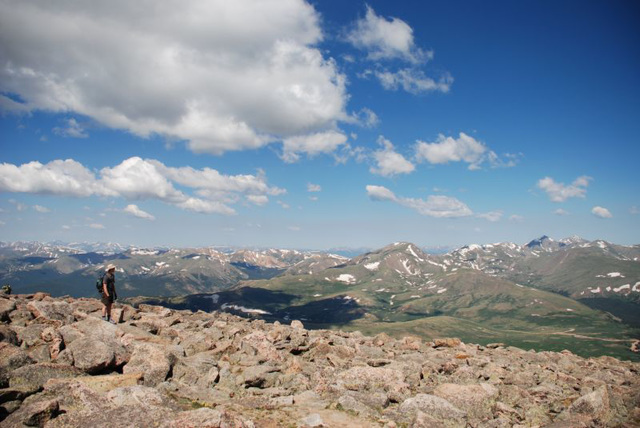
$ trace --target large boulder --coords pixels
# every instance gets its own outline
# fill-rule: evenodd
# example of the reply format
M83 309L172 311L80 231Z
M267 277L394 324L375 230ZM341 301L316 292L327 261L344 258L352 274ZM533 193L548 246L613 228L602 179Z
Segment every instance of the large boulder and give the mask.
M0 325L0 342L3 342L18 346L20 345L20 342L16 333L16 332L7 325Z
M9 313L9 320L12 326L20 326L24 327L28 325L30 321L34 319L33 314L27 308L26 310L26 305L19 305L16 310Z
M217 359L212 352L202 352L189 357L179 359L173 368L173 380L179 381L187 384L204 388L212 388L219 378L219 371L217 365Z
M19 387L26 388L34 392L41 390L50 379L69 378L77 377L84 374L82 371L74 367L48 363L38 363L21 367L9 373L9 385L12 387Z
M35 363L35 360L28 355L25 351L18 347L9 343L0 343L0 387L3 387L9 384L9 374L14 370L26 365Z
M83 337L72 342L68 347L73 356L74 366L83 371L90 374L96 374L110 370L115 368L115 352L112 345L90 337Z
M73 315L74 309L70 304L64 301L47 298L47 299L40 301L32 301L27 304L27 309L31 311L36 318L40 317L47 320L55 320L63 322L65 324L73 323L75 319Z
M131 405L150 406L163 406L167 400L157 389L141 385L135 385L133 386L129 386L117 388L112 390L107 393L107 398L117 406Z
M162 306L145 304L141 304L137 307L140 313L147 313L154 314L160 317L167 317L173 314L173 310L167 308Z
M460 339L458 338L438 338L433 340L433 347L437 348L441 347L450 348L454 348L460 346L462 343Z
M284 357L273 344L266 333L262 331L254 331L243 337L242 342L242 347L250 347L258 358L260 362L267 362L265 361L276 362L283 361Z
M10 313L16 309L16 304L14 300L4 297L0 297L0 321L6 322L10 320Z
M170 420L174 413L172 409L164 407L154 406L144 406L133 404L129 404L116 407L109 407L101 411L93 410L75 411L65 412L47 423L46 428L90 427L113 427L146 428L152 426L158 426L168 420ZM188 425L183 425L184 428L188 427Z
M432 394L445 399L462 410L466 411L469 416L482 419L492 416L492 408L498 395L499 391L495 386L486 383L466 385L462 385L449 383L438 385Z
M458 421L463 428L466 424L462 419L466 417L466 413L445 399L429 394L418 394L413 397L406 399L400 406L398 410L402 418L407 420L411 420L417 416L418 412L422 412L440 420L449 420Z
M102 304L99 299L85 298L79 298L70 303L74 311L86 314L99 314L102 309ZM97 297L100 295L96 293Z
M576 417L582 417L591 421L595 421L599 424L606 425L610 420L612 411L610 397L607 387L604 385L595 390L576 399L562 415L557 419L564 420L570 420Z
M20 427L24 426L37 427L42 427L49 421L58 415L60 411L59 400L53 399L33 402L26 405L22 405L19 409L10 415L3 423L8 427Z
M214 328L213 328L202 331L192 330L177 330L179 334L179 342L184 348L187 356L191 356L196 354L214 349L223 336L221 332Z
M75 381L87 386L98 393L106 393L114 389L135 386L142 382L142 373L131 373L129 374L116 374L93 376L85 376L74 378Z
M14 331L16 331L18 337L18 341L26 348L30 348L35 346L37 344L43 342L42 337L42 332L49 326L42 324L34 323L24 327L14 327Z
M119 328L115 325L95 317L88 317L83 320L61 327L59 331L67 345L75 340L84 336L94 337L97 340L110 341L118 338L123 335Z
M142 343L136 345L135 350L132 352L131 357L127 363L123 368L123 373L127 374L131 373L142 372L144 377L144 385L149 386L155 386L166 379L176 358L162 348L164 347L154 344Z
M258 365L245 368L242 374L238 376L236 383L247 387L266 388L274 386L279 375L280 369L277 367L270 365Z
M163 428L184 428L189 427L212 428L230 427L245 428L252 428L255 426L252 421L230 413L226 411L221 411L208 408L201 408L194 410L180 412L171 419L160 425Z
M337 385L338 389L344 389L352 391L365 392L378 392L382 391L386 392L390 399L398 402L403 400L409 392L409 386L405 381L405 376L401 371L383 367L358 366L347 369L337 376Z

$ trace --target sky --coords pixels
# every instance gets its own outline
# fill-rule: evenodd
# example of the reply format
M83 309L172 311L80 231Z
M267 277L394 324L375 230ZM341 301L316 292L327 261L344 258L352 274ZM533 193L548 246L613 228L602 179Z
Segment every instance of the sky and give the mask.
M454 247L470 243L525 242L544 234L557 238L575 235L627 245L640 244L640 73L640 3L633 1L415 1L193 0L89 2L74 0L60 2L0 0L0 241L116 242L140 246L225 246L315 249L380 247L400 240L426 247Z

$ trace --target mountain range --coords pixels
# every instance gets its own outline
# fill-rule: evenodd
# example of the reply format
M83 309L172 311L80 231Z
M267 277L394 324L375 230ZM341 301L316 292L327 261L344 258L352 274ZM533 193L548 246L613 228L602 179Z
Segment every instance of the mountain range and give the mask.
M464 246L443 254L429 254L415 244L400 242L350 258L330 253L274 249L260 250L204 248L182 249L144 249L131 247L120 251L112 244L113 251L85 251L73 245L29 243L0 243L0 282L10 284L19 293L46 291L54 295L95 296L94 282L107 263L116 263L119 294L132 303L157 303L181 309L222 310L273 321L300 319L313 328L338 328L376 334L380 332L429 336L446 334L481 343L506 342L517 346L559 350L567 348L584 355L613 355L636 358L629 354L629 344L640 336L640 246L622 246L599 240L589 241L576 237L558 240L543 236L525 244L503 243Z

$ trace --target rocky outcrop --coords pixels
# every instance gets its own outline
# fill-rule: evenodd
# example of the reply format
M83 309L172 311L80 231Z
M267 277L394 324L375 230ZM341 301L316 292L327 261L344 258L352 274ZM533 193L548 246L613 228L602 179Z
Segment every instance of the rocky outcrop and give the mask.
M640 365L607 357L583 359L566 351L561 353L525 351L496 344L489 347L467 344L455 338L436 338L428 343L412 336L397 339L382 333L374 337L338 331L306 330L300 320L288 325L239 318L225 313L178 311L151 305L117 307L117 325L100 320L100 303L93 299L56 299L41 294L0 296L0 425L10 427L105 427L109 426L212 427L296 426L301 427L410 427L619 426L628 427L640 425Z

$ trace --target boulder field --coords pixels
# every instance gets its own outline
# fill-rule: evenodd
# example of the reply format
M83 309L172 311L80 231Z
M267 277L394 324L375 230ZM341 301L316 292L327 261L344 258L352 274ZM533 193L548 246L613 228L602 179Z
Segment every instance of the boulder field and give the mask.
M468 344L454 338L435 338L428 342L416 337L393 338L383 333L374 337L329 330L306 330L299 320L287 325L240 318L226 313L178 311L152 305L120 305L114 310L116 325L100 319L101 303L95 299L54 298L44 294L0 296L0 426L5 427L353 427L640 427L640 364L605 357L585 359L566 351L560 353L527 351L498 344L483 346Z

